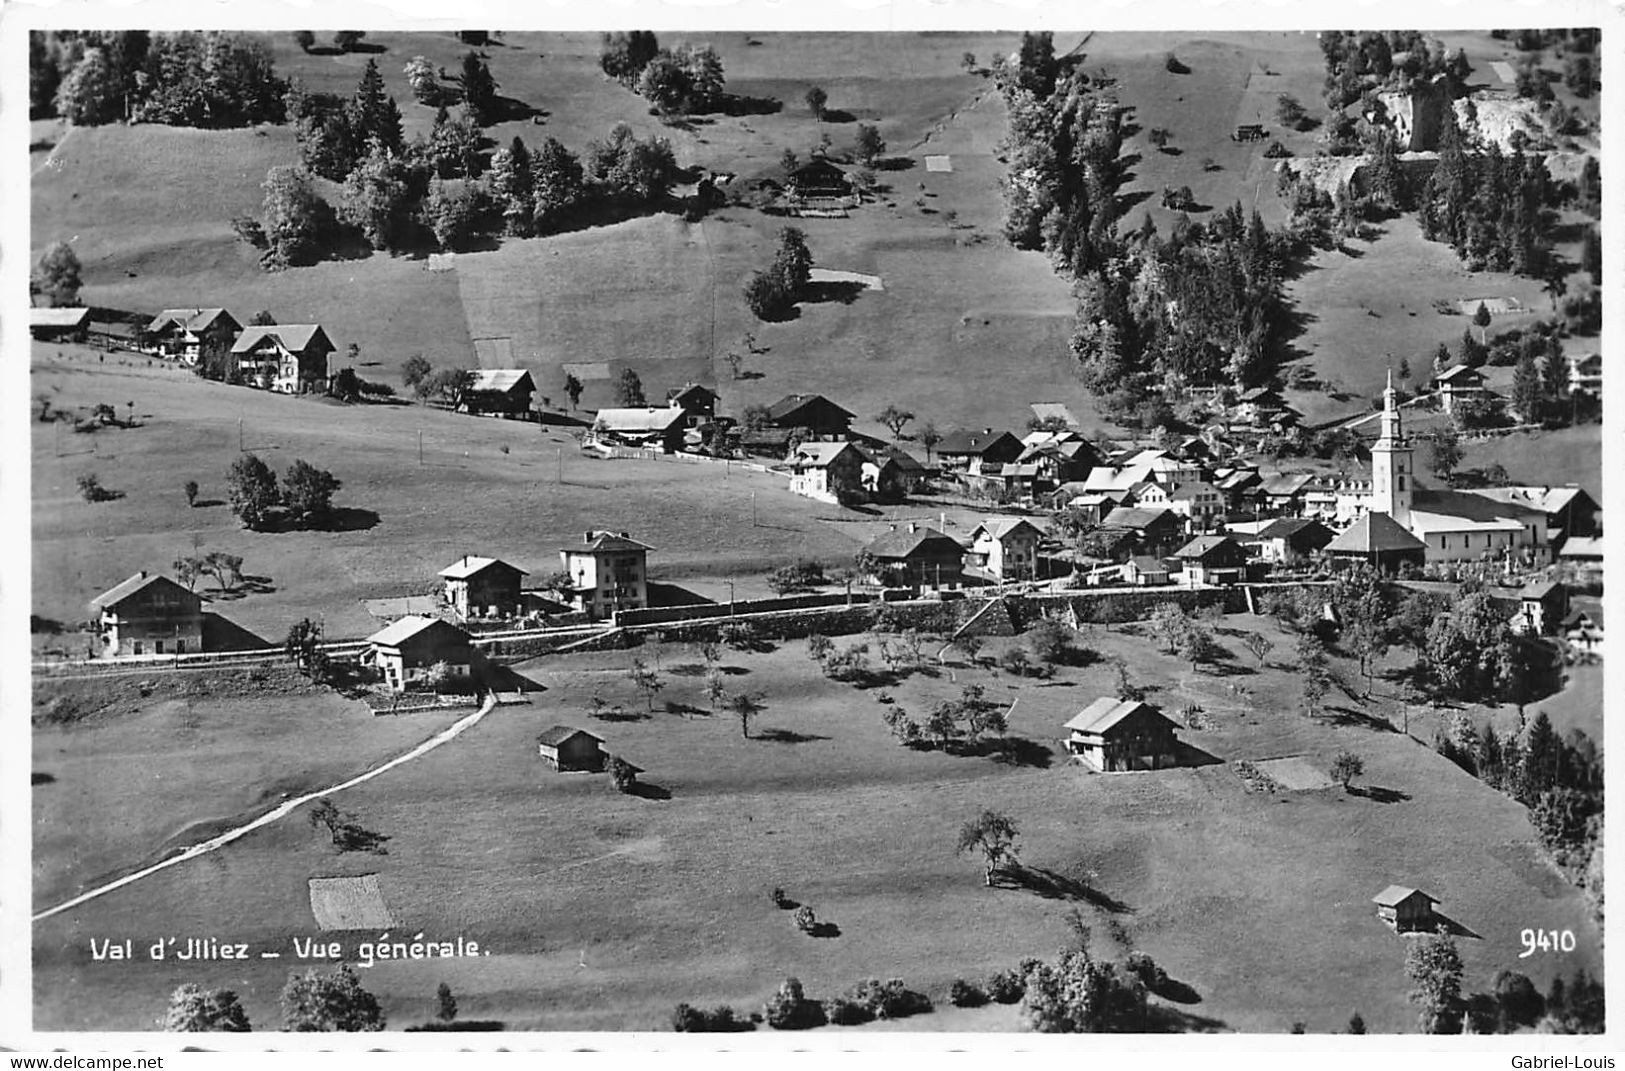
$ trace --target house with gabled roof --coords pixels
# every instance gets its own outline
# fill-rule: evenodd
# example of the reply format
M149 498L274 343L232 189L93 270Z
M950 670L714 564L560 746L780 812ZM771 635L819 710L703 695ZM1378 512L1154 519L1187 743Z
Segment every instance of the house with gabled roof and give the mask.
M957 588L962 585L965 547L953 537L909 521L904 527L893 526L870 542L865 549L875 564L875 577L881 584L917 588Z
M1171 583L1171 571L1166 561L1158 557L1149 555L1134 555L1123 566L1122 578L1126 583L1137 586L1162 586Z
M495 618L517 616L522 605L521 585L528 571L495 558L466 555L437 574L444 580L444 599L455 615L462 620L483 616Z
M1103 772L1164 769L1178 764L1177 726L1157 709L1143 702L1108 696L1097 699L1064 724L1069 733L1065 743L1069 752L1096 770Z
M461 394L458 408L473 415L490 413L510 418L526 418L530 413L536 387L529 371L524 369L476 369L470 372L470 381Z
M378 670L386 687L397 692L418 686L465 685L471 681L476 657L469 634L456 626L437 618L412 615L397 620L367 638L369 646L363 660ZM444 664L444 677L437 682L437 667Z
M250 385L288 394L325 390L328 377L328 357L337 349L319 324L287 324L254 326L243 329L230 349L238 371Z
M555 725L537 736L538 754L554 769L560 771L600 771L609 758L602 748L603 738L585 730L569 726Z
M1195 537L1176 551L1174 556L1182 563L1185 582L1191 584L1230 584L1244 582L1247 578L1247 559L1245 550L1230 535L1201 535Z
M37 340L83 341L88 334L90 321L90 309L83 307L31 307L29 311L29 327L31 337Z
M1038 577L1038 547L1046 534L1031 521L1020 517L990 517L982 520L969 534L971 546L965 560L968 569L995 581L1030 580Z
M1447 414L1453 413L1455 402L1468 398L1474 399L1483 397L1487 392L1484 376L1478 370L1463 364L1458 364L1435 376L1434 384L1442 411Z
M866 497L863 478L867 456L854 443L809 441L800 444L790 451L787 461L791 471L790 491L819 501L838 505L855 503Z
M1519 607L1511 622L1513 631L1536 635L1546 635L1556 633L1568 612L1568 599L1567 590L1562 583L1551 580L1536 580L1526 584L1518 591Z
M1315 518L1278 518L1263 525L1256 534L1242 539L1242 543L1257 546L1260 560L1275 564L1298 565L1309 561L1314 554L1322 550L1335 539L1336 533Z
M1303 509L1305 491L1315 479L1314 474L1303 472L1293 473L1283 473L1266 476L1258 487L1257 495L1264 506L1274 511L1296 514Z
M1361 516L1326 546L1326 552L1334 559L1367 564L1381 574L1398 574L1407 564L1420 569L1426 559L1427 545L1399 525L1388 514L1368 512Z
M667 396L667 405L679 407L685 414L687 427L696 427L714 421L720 395L710 388L690 382L680 387L669 390Z
M1102 520L1101 527L1127 530L1134 533L1139 552L1159 555L1183 543L1185 536L1183 519L1168 508L1117 507L1109 511Z
M204 620L201 597L170 578L142 570L90 601L97 640L96 657L113 657L126 655L195 653L203 650Z
M560 549L561 569L571 577L574 605L597 621L619 610L647 608L648 604L647 573L647 555L653 548L632 538L625 532L600 531L588 529L581 544Z
M231 356L233 345L244 327L224 308L176 308L163 310L147 324L145 334L147 351L157 355L177 359L191 366L201 365L208 374L223 379L233 366Z
M669 405L664 407L613 407L598 410L584 440L589 443L659 450L664 453L675 453L682 448L686 414L679 406Z
M963 429L949 433L936 445L936 454L944 467L960 470L973 476L991 472L994 467L1015 462L1025 449L1020 439L1010 432L989 427L979 431Z
M1439 901L1429 894L1410 887L1390 885L1371 899L1377 906L1377 916L1391 927L1401 932L1417 931L1430 932L1436 923L1434 907Z
M854 414L820 394L790 394L767 407L767 426L781 429L804 429L815 439L845 439L849 433Z

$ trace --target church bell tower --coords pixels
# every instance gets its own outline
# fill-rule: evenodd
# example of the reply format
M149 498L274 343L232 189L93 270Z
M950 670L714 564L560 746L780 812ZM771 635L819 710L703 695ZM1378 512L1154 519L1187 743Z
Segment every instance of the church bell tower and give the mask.
M1384 394L1380 436L1371 448L1372 464L1372 495L1370 512L1388 514L1400 526L1409 530L1412 498L1414 490L1413 450L1410 439L1403 432L1400 412L1390 370Z

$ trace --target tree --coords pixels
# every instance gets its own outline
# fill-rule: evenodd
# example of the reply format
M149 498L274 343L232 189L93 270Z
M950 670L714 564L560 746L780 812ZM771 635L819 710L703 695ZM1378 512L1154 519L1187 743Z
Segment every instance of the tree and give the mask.
M854 154L866 167L873 167L878 158L886 151L886 143L876 126L871 124L859 124L855 135Z
M354 968L342 963L335 971L325 973L312 969L301 975L291 973L281 993L284 1030L300 1032L361 1032L382 1031L385 1026L385 1017L375 997L361 987Z
M1331 680L1324 645L1313 633L1306 632L1298 638L1297 649L1303 692L1303 704L1306 714L1315 715L1319 713L1322 702L1329 691Z
M230 505L236 515L249 530L260 530L269 518L270 511L279 503L276 475L257 455L249 453L241 456L231 465L227 479Z
M1353 780L1361 775L1364 771L1363 760L1353 753L1347 750L1342 750L1334 758L1329 771L1332 778L1344 788L1345 792L1349 791Z
M834 649L834 643L829 637L816 633L807 636L808 656L822 667Z
M1260 633L1248 633L1243 639L1243 644L1246 648L1257 660L1261 668L1264 664L1268 654L1273 648L1273 642L1267 637Z
M392 154L399 154L403 147L400 112L393 98L387 95L382 77L375 59L369 58L348 108L350 127L358 144L365 145L375 140Z
M775 321L787 318L794 305L794 298L774 271L764 270L755 273L743 291L748 308L759 319L765 321Z
M488 125L493 117L497 99L497 85L487 65L474 50L470 50L464 55L458 80L462 90L463 101L472 118L482 126Z
M302 168L278 164L270 169L262 186L264 193L261 222L268 246L261 263L273 270L315 262L320 247L323 207L313 188L309 173Z
M810 111L817 120L822 121L825 114L825 108L828 98L826 93L820 86L813 86L807 90L804 98Z
M1487 345L1485 334L1492 320L1492 316L1484 303L1480 302L1471 320L1473 326L1479 327L1480 333L1479 341L1481 346Z
M586 197L584 171L579 158L556 139L549 137L532 156L531 165L534 185L533 198L536 231L544 233L557 229Z
M637 689L645 695L649 712L653 713L653 704L656 696L665 686L658 671L639 658L634 658L627 674Z
M1206 661L1213 657L1216 647L1211 631L1203 622L1190 620L1176 638L1176 648L1180 657L1189 663L1194 674L1199 663Z
M360 41L366 35L364 31L346 30L340 30L333 33L332 39L334 47L345 53L352 51Z
M1448 481L1460 462L1462 457L1459 434L1452 425L1443 425L1434 429L1425 436L1429 446L1429 461L1432 472L1441 479Z
M210 551L199 563L199 571L214 576L219 591L229 590L242 579L241 568L244 560L241 556L222 551Z
M714 714L727 697L726 687L722 676L717 667L713 666L706 671L704 694Z
M810 280L813 258L807 246L804 232L795 227L786 227L779 232L779 245L772 269L786 292L793 298L798 297Z
M1420 937L1408 946L1404 968L1413 985L1409 998L1419 1009L1420 1028L1424 1034L1445 1034L1458 1032L1461 1024L1461 985L1463 966L1454 939L1441 929L1438 933Z
M581 381L572 373L566 372L563 390L570 400L572 411L578 407L583 388Z
M199 494L199 486L195 480L189 480L184 483L183 489L189 507L195 507L198 494Z
M289 660L305 675L315 680L324 664L325 654L321 647L323 631L321 624L305 618L290 627L284 641L284 651ZM319 812L324 815L335 812L328 803L329 810ZM312 813L312 821L317 820L317 813ZM335 828L329 823L330 832Z
M408 357L401 366L401 374L403 385L409 388L415 388L430 376L433 370L431 363L418 352Z
M728 708L738 717L742 736L749 739L751 720L765 709L760 695L751 695L744 692L731 696L727 701Z
M985 808L976 818L962 824L955 850L958 855L970 851L981 852L985 863L985 884L991 888L995 875L999 870L1016 861L1015 843L1019 836L1019 831L1014 821L1004 814Z
M911 411L899 407L893 404L889 404L874 418L888 428L892 433L894 441L900 439L903 427L915 418L915 414Z
M1146 1028L1146 985L1135 969L1132 955L1128 964L1095 960L1083 948L1064 951L1056 964L1036 963L1026 973L1020 1011L1023 1023L1033 1031L1051 1033L1145 1032Z
M508 147L497 150L492 157L487 180L487 189L500 208L506 233L518 237L529 237L534 225L534 183L530 153L523 140L516 136Z
M426 57L419 55L411 58L406 64L403 71L415 99L422 104L434 106L440 102L441 90L435 67Z
M454 409L461 405L464 394L473 382L473 373L467 369L443 368L436 371L418 385L417 390L421 397L437 395L447 407Z
M691 86L687 70L675 55L663 50L645 65L637 81L637 92L651 103L661 115L670 115L687 111Z
M1276 119L1284 125L1295 129L1299 129L1307 117L1307 113L1303 105L1294 96L1283 94L1277 98Z
M1528 976L1515 971L1501 970L1495 976L1492 987L1500 1014L1502 1031L1510 1033L1518 1027L1535 1025L1545 1011L1545 999Z
M315 45L316 39L315 34L309 30L299 30L294 33L294 40L303 53L308 54Z
M319 469L302 460L294 460L283 479L282 501L294 521L304 523L325 518L331 511L331 500L334 493L342 488L342 483L328 471Z
M1540 423L1543 413L1543 388L1540 375L1532 355L1525 352L1515 367L1511 390L1510 405L1517 415L1521 423L1530 424Z
M400 249L406 238L406 226L409 221L409 173L404 161L379 140L374 139L367 154L345 178L339 215L342 220L358 228L370 246L375 250L392 251Z
M474 192L465 183L449 183L435 176L429 183L428 195L423 206L423 213L439 247L445 251L462 251L473 236L478 223L479 209Z
M455 1020L457 1013L457 1002L448 983L441 982L437 988L437 1019L443 1022L451 1022Z
M605 768L610 777L612 783L618 791L629 794L634 791L637 781L637 772L634 766L619 756L612 755L608 758Z
M57 90L55 100L56 114L78 125L97 125L115 121L123 115L123 91L118 78L102 48L88 48L62 80Z
M602 38L600 66L604 73L629 87L637 85L644 68L660 51L655 34L651 31L605 33Z
M1348 1022L1348 1033L1352 1035L1364 1035L1366 1032L1366 1025L1362 1016L1356 1010L1351 1016Z
M624 407L642 407L647 405L643 386L641 379L635 371L629 368L622 371L617 383L617 395L620 405Z
M70 307L79 305L79 292L82 286L80 261L71 247L66 242L58 241L49 246L42 254L34 269L31 279L31 292L45 296L52 307Z
M164 1020L163 1029L168 1032L251 1032L250 1022L235 992L227 989L206 990L195 984L188 983L178 987L171 996Z
M442 105L437 111L426 143L414 142L414 149L437 177L444 179L477 177L483 165L481 146L483 136L480 125L465 105L454 117Z

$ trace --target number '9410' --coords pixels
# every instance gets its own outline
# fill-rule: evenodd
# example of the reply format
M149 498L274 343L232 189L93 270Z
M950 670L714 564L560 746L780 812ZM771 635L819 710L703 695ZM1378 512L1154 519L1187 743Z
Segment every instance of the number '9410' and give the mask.
M1573 952L1577 944L1573 930L1539 930L1526 928L1521 931L1520 938L1523 949L1518 958L1526 958L1538 952Z

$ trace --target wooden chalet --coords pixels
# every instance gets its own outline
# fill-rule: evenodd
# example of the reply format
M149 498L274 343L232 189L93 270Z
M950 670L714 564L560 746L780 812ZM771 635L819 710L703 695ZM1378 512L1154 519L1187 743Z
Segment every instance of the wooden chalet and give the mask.
M250 385L282 393L306 393L325 389L328 377L328 357L337 349L320 325L309 324L255 326L243 329L229 351L237 363L238 371Z
M685 422L688 427L696 427L714 420L719 396L716 391L702 385L690 383L680 388L674 388L668 392L667 401L668 406L676 406L684 412L686 418Z
M886 585L916 588L959 588L963 582L964 546L950 536L910 522L903 528L895 527L877 537L865 548L874 561L876 579Z
M90 604L97 639L96 654L99 658L129 655L195 653L203 650L204 619L201 597L170 578L143 570L93 599Z
M1242 543L1256 546L1259 559L1275 564L1296 565L1305 563L1334 540L1337 534L1318 520L1311 518L1278 518L1263 526L1255 535L1243 538Z
M146 351L155 355L178 360L190 366L202 366L206 374L223 380L233 368L233 346L244 327L224 308L174 308L163 310L146 325L144 344Z
M1097 699L1064 725L1071 733L1065 742L1068 751L1096 770L1103 772L1163 769L1178 765L1178 744L1175 723L1146 703L1109 696Z
M1162 507L1117 507L1106 513L1101 523L1102 528L1122 529L1133 533L1136 546L1140 552L1159 555L1185 543L1184 520L1172 510Z
M29 311L29 328L31 337L36 340L47 341L84 341L88 334L90 310L82 307L68 308L31 307Z
M602 747L604 740L591 732L568 726L556 725L541 733L537 738L539 756L555 770L563 772L577 771L594 772L602 770L608 758Z
M817 394L790 394L767 407L767 426L780 429L804 429L815 439L844 439L849 436L850 426L856 415L821 395Z
M1399 932L1416 931L1430 932L1437 921L1433 906L1441 901L1422 891L1404 886L1390 885L1371 899L1377 905L1376 914L1380 919Z
M1194 538L1176 551L1174 556L1182 562L1185 582L1192 584L1231 584L1243 582L1247 579L1247 555L1241 545L1228 535L1202 535Z
M794 493L827 503L839 505L857 502L865 497L864 468L868 460L864 452L851 442L805 442L796 447L787 458L791 473L789 489Z
M441 684L453 686L464 685L471 681L476 657L469 634L462 629L443 620L413 615L401 618L368 638L369 648L364 659L378 670L386 687L398 692L417 687L432 685L436 666L444 663L445 677Z
M589 443L658 450L664 453L676 453L683 445L686 414L680 407L669 405L665 407L632 407L599 409L585 439Z
M462 394L458 408L473 415L491 414L509 418L529 418L536 387L529 371L522 369L478 369L471 372L471 382Z

